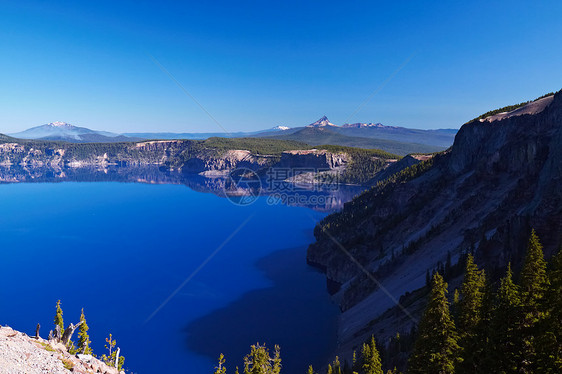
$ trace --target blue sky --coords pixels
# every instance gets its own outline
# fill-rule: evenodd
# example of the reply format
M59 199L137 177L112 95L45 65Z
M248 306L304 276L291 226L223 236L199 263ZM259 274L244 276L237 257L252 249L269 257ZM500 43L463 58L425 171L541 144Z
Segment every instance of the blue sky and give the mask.
M151 56L158 60L217 121L229 131L262 129L279 125L302 126L326 114L333 123L372 122L419 128L453 128L490 109L534 98L562 87L562 1L445 1L359 2L299 1L266 2L262 1L211 2L147 1L27 1L0 2L0 132L8 133L54 121L65 121L76 125L117 132L138 131L216 132L222 129L154 63ZM372 100L360 106L373 92Z

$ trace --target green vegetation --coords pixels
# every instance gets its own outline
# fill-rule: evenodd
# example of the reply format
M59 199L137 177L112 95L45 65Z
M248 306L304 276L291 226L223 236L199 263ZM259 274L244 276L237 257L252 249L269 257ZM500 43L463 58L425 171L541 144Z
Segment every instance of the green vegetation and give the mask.
M73 371L74 365L74 363L70 360L63 358L60 359L63 364L64 368L70 371Z
M466 262L464 280L461 286L460 292L456 294L455 308L457 311L456 323L459 334L459 343L463 348L460 364L462 370L459 371L468 373L481 371L484 368L480 364L479 358L484 354L482 345L478 338L482 321L482 314L484 314L484 304L486 285L486 279L484 270L479 270L474 261L473 255L469 253Z
M376 206L389 193L399 184L407 182L421 176L433 166L435 158L441 157L439 153L432 158L411 166L401 171L378 183L370 189L357 196L351 201L345 204L345 208L339 212L334 213L326 217L315 227L314 234L317 239L323 237L326 230L332 235L336 235L343 229L347 227L354 226L363 220L369 213L369 207ZM394 222L387 222L390 227Z
M78 350L77 348L78 353L87 354L92 354L92 350L89 345L90 345L91 341L89 340L89 336L87 332L89 328L86 322L86 318L85 317L83 307L81 311L80 322L82 322L79 328L78 337L79 335L78 346Z
M505 112L509 112L524 106L530 103L546 97L551 96L555 94L554 92L550 92L536 99L524 102L518 104L510 105L504 107L489 111L479 116L468 122L466 123L468 123L482 119L501 113Z
M341 134L326 128L304 128L296 132L289 134L283 134L267 137L270 139L278 139L300 141L304 140L307 144L318 146L318 145L327 144L368 149L380 149L394 154L405 155L413 153L429 153L443 150L444 147L433 146L421 144L403 142L391 140L373 138L349 136Z
M459 333L458 343L461 348L450 356L456 363L453 371L444 368L431 370L427 362L416 360L416 349L409 364L409 373L476 373L480 372L501 373L562 373L562 332L559 319L562 303L559 290L552 289L552 284L560 285L560 253L552 259L550 272L544 258L540 242L534 230L530 236L525 262L521 271L519 284L515 283L510 265L494 294L486 284L483 272L476 267L470 255L467 260L466 271L458 304L459 311L454 325L449 323L447 318L435 319L429 324L430 332L443 331L444 327L450 325L450 331L456 328ZM425 316L436 308L432 300L438 290L440 295L444 288L442 283L434 280L431 298L420 326L420 331L416 345L431 358L439 357L435 351L432 355L430 350L443 347L444 337L448 335L443 333L436 335L441 338L434 344L425 338L422 325L428 321ZM441 355L452 350L437 349ZM440 303L441 311L446 310L446 305ZM448 301L441 298L442 303Z
M355 363L355 367L360 366L362 373L367 374L383 374L382 366L379 352L377 348L374 336L372 336L370 342L363 344L361 352L361 360L359 364Z
M77 348L72 340L68 340L67 349L70 354L78 354L76 353L93 355L93 351L90 346L91 342L88 333L89 328L87 324L83 307L81 311L79 331L78 334L79 339ZM110 333L109 336L106 340L106 349L108 349L108 355L104 354L99 358L109 366L116 367L121 371L125 360L124 356L120 354L120 349L115 350L116 345L116 341ZM63 314L60 300L58 300L56 306L56 314L54 319L55 327L60 327L61 331L64 331ZM40 342L46 350L54 350L50 345ZM72 367L66 369L72 370ZM117 367L115 365L117 360Z
M231 150L246 150L255 154L268 155L278 155L287 150L304 149L309 149L313 148L309 145L300 141L271 139L269 138L229 138L211 137L206 140L200 141L203 146L214 149L220 152Z
M63 312L61 306L61 300L58 300L56 306L56 313L54 319L55 328L56 326L60 327L61 335L61 337L64 332Z
M458 344L458 337L455 326L449 310L449 303L447 297L447 285L440 274L436 273L433 278L432 287L427 308L419 324L419 335L409 362L409 373L432 373L451 374L455 372L455 367L460 361L460 348Z
M462 284L454 299L454 313L451 313L447 287L443 274L457 277L455 266L448 263L439 267L432 277L427 304L417 329L413 328L409 335L416 338L408 363L407 374L527 373L531 374L546 373L562 373L562 251L554 256L549 266L544 257L539 239L533 230L529 239L526 259L520 274L519 284L515 283L510 264L496 288L487 281L484 271L478 268L472 255L468 254L460 259L465 270ZM408 337L404 338L397 334L386 347L378 347L373 337L362 345L358 358L354 351L351 365L337 357L327 366L326 374L382 374L386 355L378 352L392 350L399 352L409 352ZM266 348L259 345L251 346L251 353L245 357L244 374L268 374L281 372L281 359L277 345L273 357ZM225 359L221 354L215 374L226 374ZM313 367L309 365L307 373L315 374ZM386 374L398 374L395 368ZM400 345L406 343L406 351Z
M351 159L345 170L339 178L337 182L348 184L361 184L365 183L371 179L386 166L387 160L392 159L398 160L402 157L377 149L365 149L342 146L326 145L321 145L314 148L328 151L332 153L344 153L349 155Z
M99 358L110 367L117 367L120 371L124 365L125 357L122 355L120 355L120 348L115 349L117 343L115 339L113 339L111 332L108 338L106 338L106 343L105 347L108 351L108 355L104 354Z
M57 351L48 344L40 341L37 342L47 351L51 352L55 352Z

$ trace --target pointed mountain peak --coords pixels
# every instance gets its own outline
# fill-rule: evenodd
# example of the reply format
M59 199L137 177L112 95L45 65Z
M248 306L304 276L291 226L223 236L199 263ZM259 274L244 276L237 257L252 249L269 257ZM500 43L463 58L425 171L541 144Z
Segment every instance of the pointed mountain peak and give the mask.
M333 126L337 126L330 122L326 116L324 116L315 122L307 126L308 127L318 127Z

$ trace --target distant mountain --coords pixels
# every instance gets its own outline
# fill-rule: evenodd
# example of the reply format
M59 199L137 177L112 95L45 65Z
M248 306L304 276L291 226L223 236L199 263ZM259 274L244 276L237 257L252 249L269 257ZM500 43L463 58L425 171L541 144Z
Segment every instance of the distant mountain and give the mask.
M341 134L349 136L355 136L391 140L410 143L418 143L447 148L453 144L455 136L458 130L450 129L425 130L391 126L386 126L379 123L359 123L355 124L347 124L340 127L333 128L333 130Z
M379 123L355 123L338 126L329 121L328 117L324 116L315 122L306 126L291 128L281 132L268 131L252 135L258 137L271 137L280 139L304 141L312 145L328 144L341 145L364 148L378 148L393 153L402 155L410 153L428 153L443 150L452 146L457 130L452 129L425 130L383 125Z
M64 122L54 122L45 125L34 127L19 133L10 134L11 137L22 139L47 140L64 141L78 143L107 142L116 142L135 141L139 139L118 134L102 131L97 131L82 127L75 126Z
M125 136L144 139L166 139L164 140L181 139L198 140L207 139L213 137L231 138L248 137L253 137L260 136L264 134L276 134L291 130L291 128L286 126L276 126L270 129L248 132L236 132L230 133L224 132L202 133L184 133L162 132L125 133L121 135Z
M9 135L15 138L65 141L77 143L104 142L118 142L133 141L145 139L161 139L165 140L180 139L201 140L213 137L230 138L256 137L263 138L276 138L282 140L293 140L302 141L312 145L321 145L328 144L375 149L381 149L395 154L404 155L410 153L428 153L447 149L453 142L457 130L452 129L436 130L424 130L384 125L380 123L356 123L337 126L324 116L318 120L308 125L294 128L280 125L268 129L249 132L235 132L231 133L219 132L192 133L154 132L140 132L119 134L88 129L61 122L55 122L32 128L22 132Z
M302 141L312 145L324 145L328 144L370 149L380 149L392 153L400 155L405 155L411 153L430 153L443 150L447 147L416 143L410 143L371 137L348 136L339 132L339 127L327 125L316 127L308 127L292 129L286 132L279 134L266 134L258 135L258 137L266 137L276 139Z
M328 127L328 126L332 127L336 127L337 126L330 122L326 116L324 116L315 122L307 126L307 127L311 128L315 128Z
M276 126L271 130L276 131L283 131L290 130L290 127L284 126Z
M391 126L384 126L383 124L379 123L355 123L353 124L346 124L342 125L342 128L360 128L379 127L389 127ZM393 128L395 128L396 127L391 127Z

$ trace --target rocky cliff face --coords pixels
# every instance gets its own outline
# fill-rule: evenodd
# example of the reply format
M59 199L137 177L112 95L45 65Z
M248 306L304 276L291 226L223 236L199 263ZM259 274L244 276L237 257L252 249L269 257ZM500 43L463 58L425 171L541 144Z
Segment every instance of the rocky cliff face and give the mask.
M0 143L0 165L5 166L15 165L29 167L42 167L46 166L58 168L67 167L83 167L116 165L127 166L152 165L161 165L168 168L189 173L212 173L228 171L238 167L244 167L255 170L265 167L274 165L284 167L306 167L328 169L333 169L345 165L350 159L349 155L342 153L334 153L323 150L299 150L283 152L282 156L256 154L246 150L229 150L219 151L198 147L195 142L187 140L168 140L110 144L103 143L87 144L73 144L57 142L21 142L14 139Z
M308 261L324 269L335 297L342 309L339 333L342 354L374 332L383 339L400 331L408 331L413 321L400 311L390 323L393 329L373 331L368 327L403 295L424 285L426 271L434 269L438 262L444 263L449 252L454 262L463 251L474 250L477 262L487 268L492 275L502 270L508 260L519 266L531 227L535 228L543 241L546 254L551 255L562 241L562 94L558 93L528 107L483 120L470 122L461 128L450 151L435 157L431 167L421 168L408 179L373 189L346 205L342 212L328 217L315 231L317 242L308 248ZM365 275L365 271L374 276L380 287Z
M338 173L343 172L352 159L351 155L345 152L332 152L325 150L293 150L271 155L256 153L246 150L230 150L209 148L197 141L185 140L167 140L121 143L105 143L75 144L59 142L26 141L10 138L0 138L0 167L9 168L40 169L51 168L55 174L60 174L71 168L106 168L111 166L134 167L156 165L166 170L190 174L198 174L210 177L225 176L237 168L245 168L256 171L264 171L271 167L286 168L305 168L317 171L333 170Z
M279 163L275 166L282 167L286 167L295 168L304 167L318 169L333 169L347 165L351 160L350 156L345 153L335 153L324 150L295 150L283 152Z

